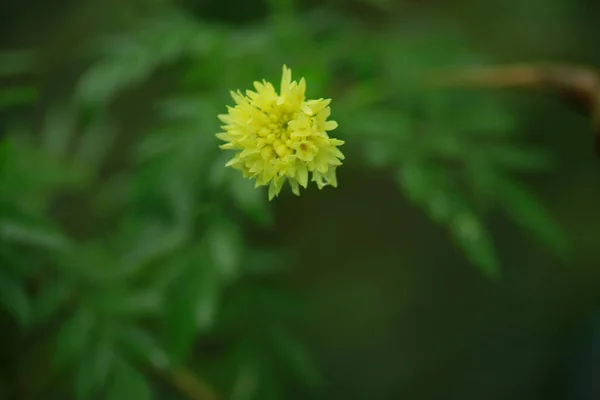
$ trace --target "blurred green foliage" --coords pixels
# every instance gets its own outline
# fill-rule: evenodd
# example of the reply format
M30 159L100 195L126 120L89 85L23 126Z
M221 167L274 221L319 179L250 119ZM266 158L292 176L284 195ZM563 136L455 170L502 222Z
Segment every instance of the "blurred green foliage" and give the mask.
M569 256L569 243L558 226L518 177L553 169L552 157L541 149L530 147L520 135L520 121L510 101L495 93L435 90L418 86L421 74L433 67L493 62L472 49L460 31L439 21L427 7L381 0L353 1L350 8L338 1L309 4L273 0L263 7L225 10L214 5L177 4L158 1L110 3L112 20L76 42L61 64L44 49L2 53L0 79L6 82L0 92L3 121L0 154L0 304L9 316L2 324L14 332L14 343L26 351L10 359L18 364L2 384L9 398L145 399L164 398L210 399L213 391L226 400L285 399L318 394L321 381L319 368L287 322L308 316L301 300L273 280L290 263L285 248L253 246L251 233L268 229L276 223L265 193L227 168L214 134L220 130L216 116L230 103L229 90L248 88L255 79L277 81L282 63L307 80L309 97L332 97L333 118L341 124L337 134L346 141L347 172L393 173L399 191L448 233L476 268L489 278L500 278L502 267L485 218L500 209L560 256ZM18 378L20 369L42 370L25 383ZM133 122L128 116L132 109L144 117ZM404 13L418 17L410 22L403 18Z

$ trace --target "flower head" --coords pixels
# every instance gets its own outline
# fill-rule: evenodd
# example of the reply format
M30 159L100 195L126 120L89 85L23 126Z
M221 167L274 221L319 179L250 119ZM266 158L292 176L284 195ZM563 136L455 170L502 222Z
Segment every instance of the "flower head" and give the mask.
M299 186L307 187L310 172L319 189L327 185L337 186L336 169L344 158L338 147L345 142L329 137L327 132L337 128L337 122L327 120L330 115L330 99L305 100L306 83L303 77L299 82L292 81L291 70L284 65L280 90L278 94L273 85L266 81L254 82L255 91L249 90L243 95L240 91L231 93L236 105L228 108L228 113L218 116L223 123L222 132L215 136L226 142L220 148L234 150L237 154L225 165L241 170L245 177L256 180L256 187L269 185L269 200L278 195L285 182L288 181L294 194L299 195Z

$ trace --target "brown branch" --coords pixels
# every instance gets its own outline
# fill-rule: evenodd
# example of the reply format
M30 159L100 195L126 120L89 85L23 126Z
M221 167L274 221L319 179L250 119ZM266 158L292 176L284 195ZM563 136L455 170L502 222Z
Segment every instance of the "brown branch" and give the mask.
M591 67L545 63L533 64L518 64L506 66L488 66L440 69L432 71L426 76L426 84L437 88L442 87L452 88L456 87L501 89L502 88L544 91L552 93L591 119L595 135L595 151L600 157L600 70Z
M189 399L192 400L223 400L210 385L195 373L182 367L181 367L169 370L160 370L161 374L169 381L171 385L177 389Z

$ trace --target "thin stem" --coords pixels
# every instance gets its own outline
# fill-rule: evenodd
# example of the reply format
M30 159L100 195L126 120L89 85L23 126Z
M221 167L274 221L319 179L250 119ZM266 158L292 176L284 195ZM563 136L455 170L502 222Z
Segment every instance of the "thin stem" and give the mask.
M579 101L579 105L595 116L600 106L600 71L592 67L543 63L527 63L502 66L481 66L458 68L445 68L432 70L426 75L425 83L436 88L445 87L449 88L456 87L473 87L497 89L510 88L533 90L547 90L552 91L571 100Z
M176 388L190 400L222 400L213 387L199 376L192 371L182 367L181 367L170 370L164 370L160 373L170 382L172 386Z

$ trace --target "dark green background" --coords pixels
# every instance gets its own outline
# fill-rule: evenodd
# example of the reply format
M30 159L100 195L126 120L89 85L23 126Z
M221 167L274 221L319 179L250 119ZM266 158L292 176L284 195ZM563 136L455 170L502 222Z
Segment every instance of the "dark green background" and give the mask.
M573 244L573 255L564 262L529 237L524 229L495 212L488 219L504 274L499 282L490 281L464 257L442 228L430 220L420 208L410 203L395 185L391 168L371 169L350 161L338 171L339 188L307 191L300 198L285 194L272 203L274 223L267 228L246 227L250 247L270 245L288 250L293 269L276 278L277 287L295 291L308 301L307 318L289 323L309 346L322 370L324 384L317 394L305 395L302 388L292 385L285 398L370 399L509 399L513 400L594 399L573 394L576 387L583 390L591 382L582 368L595 369L596 380L600 380L600 364L583 367L583 355L588 353L593 336L588 333L586 325L600 309L600 162L592 152L592 135L588 120L552 97L520 92L509 97L526 141L547 148L557 156L556 167L547 173L521 177L556 218ZM389 26L409 27L417 35L433 26L438 30L428 34L444 45L444 30L459 31L472 50L497 62L555 61L594 65L600 62L598 48L600 4L589 0L475 1L328 1L299 1L297 15L316 7L327 6L340 16L365 25L372 33ZM86 62L79 61L93 37L111 29L123 1L8 1L0 5L0 41L5 48L41 47L44 52L42 81L46 91L45 107L62 94L68 95ZM121 117L120 144L134 143L149 124L149 98L159 98L172 87L175 77L166 72L140 88L121 94L115 103ZM184 0L173 2L201 21L206 20L228 30L261 23L269 14L268 3L236 0L215 2ZM94 230L102 221L87 219L76 201L67 197L58 198L53 215L64 222L75 236ZM117 149L109 158L106 175L128 166ZM361 46L360 31L356 31L354 57L368 64L370 49ZM129 1L133 9L152 7L143 0ZM226 93L213 105L222 113ZM333 97L332 110L335 119L336 93L320 95ZM15 116L10 112L2 112L4 123ZM246 74L231 81L244 85ZM277 78L278 64L267 68ZM338 135L350 142L344 135L342 119ZM355 154L350 143L347 157ZM230 68L245 69L240 63Z

